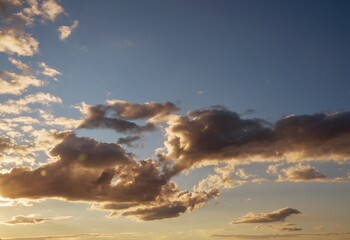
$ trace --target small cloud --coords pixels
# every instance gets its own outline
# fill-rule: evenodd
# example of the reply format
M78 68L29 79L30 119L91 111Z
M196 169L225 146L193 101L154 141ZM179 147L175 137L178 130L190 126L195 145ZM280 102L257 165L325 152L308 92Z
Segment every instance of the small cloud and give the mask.
M40 73L44 75L52 78L57 81L56 75L61 75L61 73L55 69L54 69L50 67L45 63L44 62L40 62L39 61L38 66L42 68L42 69Z
M71 26L60 26L58 29L60 41L61 39L62 41L66 39L72 34L73 30L77 28L78 26L78 20L75 20Z
M10 60L8 61L18 69L22 71L23 73L27 73L31 72L31 68L26 64L22 62L19 60L15 59L11 57L7 59Z
M204 92L204 90L201 90L197 91L198 96L199 95L202 95Z
M236 221L232 221L231 224L253 223L261 223L274 222L283 221L288 217L291 215L295 214L299 214L301 213L299 210L291 208L283 208L274 211L270 213L261 213L257 214L253 213L249 213L242 217L238 220Z
M293 181L297 182L300 181L319 180L323 180L327 179L327 177L321 173L317 171L314 167L312 167L309 165L304 165L298 164L298 165L287 168L282 170L283 174L284 175L279 175L279 181Z

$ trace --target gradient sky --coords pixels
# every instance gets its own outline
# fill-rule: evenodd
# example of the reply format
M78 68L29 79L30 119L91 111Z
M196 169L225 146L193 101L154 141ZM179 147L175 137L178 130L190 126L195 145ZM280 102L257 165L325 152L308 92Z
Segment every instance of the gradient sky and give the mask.
M350 111L349 107L350 87L350 1L330 1L247 0L218 1L196 0L185 1L85 0L0 0L0 239L170 239L298 239L302 240L325 239L345 240L350 238Z

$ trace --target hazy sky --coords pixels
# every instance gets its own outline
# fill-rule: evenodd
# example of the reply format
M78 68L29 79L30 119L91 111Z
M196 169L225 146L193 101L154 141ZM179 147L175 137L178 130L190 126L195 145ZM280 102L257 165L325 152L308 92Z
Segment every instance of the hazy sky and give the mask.
M302 240L325 239L344 240L350 238L350 113L349 109L350 85L350 1L289 1L285 0L199 1L69 0L0 0L0 239L7 239L210 239L298 239Z

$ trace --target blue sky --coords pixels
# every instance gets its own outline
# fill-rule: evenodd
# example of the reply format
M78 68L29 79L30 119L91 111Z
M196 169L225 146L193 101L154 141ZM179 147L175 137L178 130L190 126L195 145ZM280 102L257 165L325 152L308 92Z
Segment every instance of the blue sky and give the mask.
M283 234L289 234L297 239L348 239L349 203L350 156L349 152L350 120L349 105L350 1L325 1L281 1L223 1L192 0L188 1L40 0L23 1L0 0L0 118L0 238L15 239L22 237L89 238L137 239L146 234L151 239L254 239L255 235L283 239ZM27 86L31 80L38 83Z

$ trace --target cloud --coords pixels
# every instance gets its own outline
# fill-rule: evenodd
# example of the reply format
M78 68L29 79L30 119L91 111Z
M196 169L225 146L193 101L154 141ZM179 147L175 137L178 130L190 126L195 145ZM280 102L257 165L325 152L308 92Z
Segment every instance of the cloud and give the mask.
M84 121L80 126L80 128L88 128L92 129L97 128L102 128L113 129L118 132L139 134L144 131L151 131L155 129L154 123L164 121L172 113L179 110L176 105L170 102L162 103L149 102L142 104L136 104L124 101L116 100L109 100L103 105L91 106L83 103L79 110L86 116ZM128 120L136 120L139 119L147 119L146 125L139 125Z
M19 60L15 59L11 57L7 59L9 60L9 62L24 73L29 73L31 72L31 68L26 64L24 63Z
M327 178L326 176L318 172L315 168L310 166L311 165L305 165L299 164L295 166L294 166L284 169L282 169L283 174L279 175L279 181L300 181L319 180L326 180Z
M214 168L216 174L210 174L205 178L203 179L195 186L192 188L196 191L209 191L212 189L229 189L234 187L235 186L239 186L244 182L242 181L233 180L231 176L235 169L235 165L231 163L229 163L224 166L220 167L220 166Z
M12 72L4 71L0 71L0 94L8 94L19 95L26 91L29 87L40 87L44 85L43 81L31 75L23 74L17 74Z
M136 141L140 140L140 136L128 136L124 138L119 138L117 142L119 144L125 145L129 147L132 147L133 145L132 143Z
M61 74L60 72L50 67L45 63L44 62L40 62L39 61L38 66L42 68L41 72L40 73L46 76L53 78L55 80L57 80L56 76Z
M48 21L54 21L60 14L64 13L64 9L54 0L46 0L42 1L34 0L27 0L24 4L19 1L5 1L4 5L6 9L11 5L23 8L18 12L13 13L10 17L8 13L6 17L7 22L12 22L21 23L25 25L30 27L34 26L36 18L38 18L43 22ZM14 3L20 3L18 4L12 4Z
M274 222L283 221L288 217L291 215L296 214L300 214L301 212L296 209L290 208L283 208L274 211L270 213L258 213L260 214L249 213L242 217L238 220L236 221L232 221L231 224L254 223L263 223Z
M172 102L160 103L151 102L139 104L116 100L110 100L103 104L92 106L83 103L78 107L83 115L82 119L66 119L68 123L85 129L107 128L131 135L119 139L118 143L99 142L92 138L78 137L71 131L60 132L49 128L45 125L65 127L58 124L53 113L37 110L44 125L43 129L32 131L28 126L32 155L38 151L47 153L49 158L47 162L29 167L16 167L0 174L0 196L12 199L37 199L56 198L68 201L82 201L91 203L93 209L110 211L110 217L123 216L143 221L177 217L198 207L219 196L219 191L237 186L249 181L261 181L246 173L241 167L236 170L236 166L256 161L281 163L279 162L305 161L312 157L316 160L329 160L328 156L334 156L334 160L347 161L348 150L340 146L347 146L347 138L349 134L349 113L321 114L288 117L271 124L261 119L244 119L238 114L219 107L198 110L183 116L173 114L179 109ZM160 125L164 130L166 137L163 149L159 151L156 159L137 159L135 155L127 151L121 144L129 144L139 139L143 131L154 129ZM206 164L215 165L215 174L210 174L193 187L192 191L181 191L172 178L182 172ZM289 215L301 213L293 208L277 209L273 213L247 214L234 223L259 223L284 221ZM50 95L46 98L26 97L16 100L26 106L33 102L59 102L58 99L50 101ZM3 147L4 151L10 151L12 141L4 140ZM286 230L297 230L295 226L284 226ZM279 172L277 166L270 171ZM232 179L235 173L240 179ZM334 152L326 151L334 147Z
M29 34L18 28L13 27L11 28L1 28L0 31L0 52L4 52L4 53L12 55L15 54L19 56L32 56L37 53L38 53L39 49L39 42Z
M41 5L42 16L47 19L53 21L61 14L64 12L64 9L58 4L56 0L45 0L47 1L43 1Z
M71 118L67 117L59 117L55 116L51 113L43 110L38 110L39 113L41 118L44 120L46 126L57 126L62 127L65 129L71 129L69 130L75 129L81 124L82 120L78 119Z
M31 224L36 224L43 223L47 221L60 220L62 220L70 218L70 216L53 217L47 218L41 218L37 217L34 215L22 216L24 215L17 215L19 216L15 216L10 220L2 222L2 224L11 225L26 224L24 225Z
M109 202L109 205L99 204L94 208L114 211L111 216L126 216L143 220L153 220L178 216L182 213L201 206L211 199L218 196L218 190L214 189L198 192L192 192L180 191L176 185L170 180L170 176L163 172L160 163L151 159L140 161L136 160L132 154L127 153L119 144L98 142L92 139L78 137L68 132L56 137L63 140L50 151L50 155L58 160L43 165L36 169L21 167L14 168L8 173L0 174L0 195L7 198L16 199L34 199L55 198L65 199L71 201L83 201L99 203ZM118 206L119 211L114 210Z
M225 161L235 161L240 164L255 161L265 162L270 161L282 161L286 160L290 162L297 161L301 162L311 160L322 161L350 161L349 141L350 137L350 112L328 113L321 113L312 115L292 116L283 118L272 124L264 120L255 118L251 119L244 119L238 114L221 107L212 107L212 108L194 111L185 116L174 117L168 121L169 126L165 129L166 137L164 152L160 154L163 159L177 161L173 172L179 172L194 166L200 166L204 164L213 164Z
M36 103L37 104L45 105L49 105L51 103L62 103L62 101L60 98L47 93L38 92L38 93L28 95L23 98L15 100L9 100L1 104L0 102L0 115L10 114L17 115L23 112L31 112L32 110L28 105Z
M168 199L159 200L152 204L139 205L126 210L112 212L109 217L120 216L128 216L138 220L145 221L158 220L177 217L184 212L191 211L196 208L200 207L207 203L212 198L218 197L219 193L215 188L210 191L206 192L204 191L198 192L176 191L176 194L170 195ZM120 205L109 205L109 208L102 204L96 208L109 209L113 209L113 207L117 207L118 210L120 209Z
M27 154L29 154L32 149L33 148L29 145L20 145L16 143L16 142L9 138L0 136L0 150L1 154L17 154L23 156ZM4 162L4 156L2 155L0 155L1 160L3 160L0 162Z
M74 29L78 27L78 22L76 19L71 26L61 26L58 28L59 36L60 40L64 40L68 38L72 33Z

